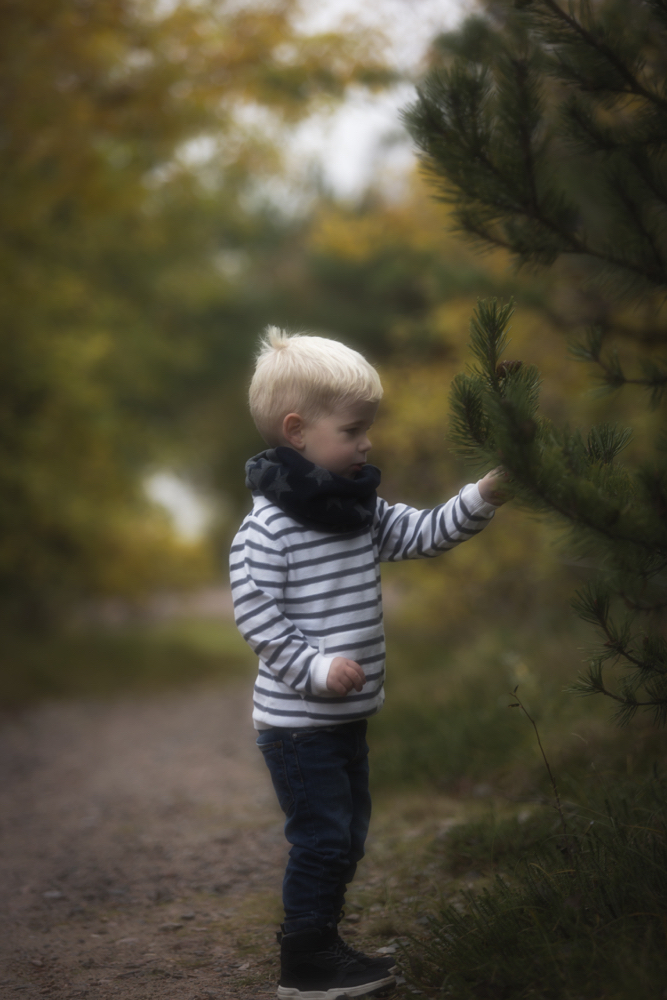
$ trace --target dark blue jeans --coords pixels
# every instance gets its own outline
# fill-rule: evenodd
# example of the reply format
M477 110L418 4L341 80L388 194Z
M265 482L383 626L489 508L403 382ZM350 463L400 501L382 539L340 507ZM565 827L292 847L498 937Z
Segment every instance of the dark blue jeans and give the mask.
M286 933L335 924L341 912L347 885L354 876L358 862L363 856L371 809L368 781L368 748L366 740L366 719L328 727L296 730L274 728L258 732L257 744L264 755L280 805L286 815L285 834L291 847L283 885Z

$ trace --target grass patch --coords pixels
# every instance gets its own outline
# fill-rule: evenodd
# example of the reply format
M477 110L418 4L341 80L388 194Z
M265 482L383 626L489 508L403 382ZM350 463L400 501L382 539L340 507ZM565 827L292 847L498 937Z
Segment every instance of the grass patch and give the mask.
M653 778L629 795L583 809L569 820L572 826L571 851L557 838L540 839L514 869L510 883L498 877L491 888L465 894L466 908L445 903L430 921L427 932L405 952L411 981L431 997L455 997L459 1000L482 1000L536 996L550 1000L661 997L667 980L667 950L665 946L665 912L667 908L667 816L665 783ZM458 829L454 843L466 845L477 826Z
M496 808L470 822L453 826L440 841L435 853L441 857L442 865L450 875L456 876L473 870L485 874L499 869L512 870L530 853L562 835L560 819L552 808L537 806L530 810L522 809L516 815L500 816Z
M4 634L3 639L3 669L0 675L0 707L13 708L49 698L89 696L102 697L125 692L149 692L205 681L223 681L244 676L253 676L255 659L232 623L191 620L130 626L116 630L100 629L48 635Z

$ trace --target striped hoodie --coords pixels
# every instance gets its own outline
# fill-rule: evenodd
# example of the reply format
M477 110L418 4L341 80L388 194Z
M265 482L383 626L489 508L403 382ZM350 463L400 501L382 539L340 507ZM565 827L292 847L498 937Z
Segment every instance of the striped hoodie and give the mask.
M372 527L345 533L325 533L306 528L260 494L253 494L254 506L241 525L231 548L230 570L236 625L260 661L254 692L253 720L256 729L275 727L295 728L325 726L374 715L384 702L385 650L379 563L439 555L483 530L496 508L482 500L477 486L471 483L446 503L422 512L402 504L390 505L379 497ZM362 665L367 680L362 691L339 696L327 690L326 681L331 661L342 655Z

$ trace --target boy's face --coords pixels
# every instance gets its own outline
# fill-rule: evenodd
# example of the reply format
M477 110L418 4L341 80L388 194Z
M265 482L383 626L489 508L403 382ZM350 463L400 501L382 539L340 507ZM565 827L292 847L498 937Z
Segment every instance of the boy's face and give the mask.
M378 403L365 401L351 401L339 405L332 413L309 422L294 414L285 418L284 432L287 443L296 449L307 459L317 465L346 478L353 478L366 462L367 454L372 445L367 435L377 413ZM289 423L291 417L296 417L300 423Z

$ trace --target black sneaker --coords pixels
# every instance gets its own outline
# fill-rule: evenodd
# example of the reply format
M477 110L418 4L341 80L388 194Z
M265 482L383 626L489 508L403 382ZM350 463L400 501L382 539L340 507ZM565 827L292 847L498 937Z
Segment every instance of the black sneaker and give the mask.
M392 973L396 967L395 959L391 956L370 956L356 949L339 936L337 946L340 951L370 969L384 970L388 973Z
M356 949L338 935L337 943L336 947L344 954L365 966L367 968L372 968L380 970L385 970L391 973L395 973L397 968L394 957L384 956L370 956L361 951ZM281 944L284 933L284 925L280 924L280 930L276 934L277 943Z
M322 929L314 929L282 935L281 946L281 973L277 995L282 1000L339 1000L350 997L372 996L386 992L395 985L395 979L385 967L367 966L355 956L355 950L345 944L338 936L336 927Z

